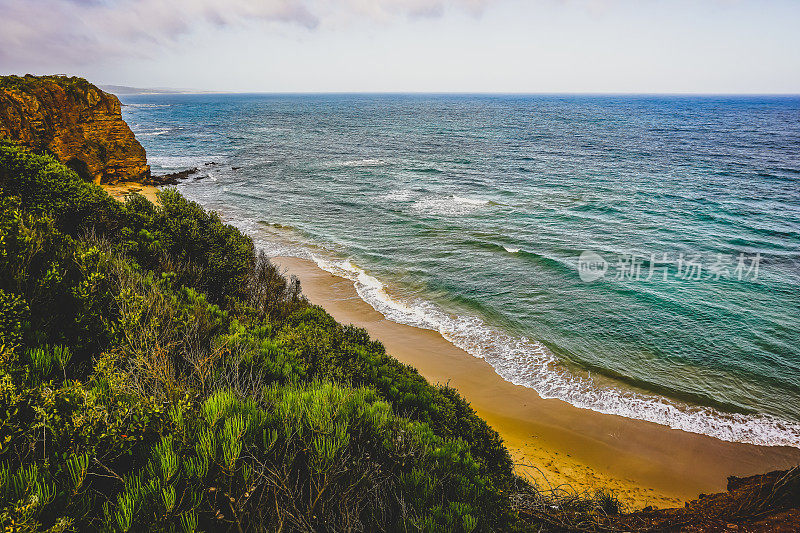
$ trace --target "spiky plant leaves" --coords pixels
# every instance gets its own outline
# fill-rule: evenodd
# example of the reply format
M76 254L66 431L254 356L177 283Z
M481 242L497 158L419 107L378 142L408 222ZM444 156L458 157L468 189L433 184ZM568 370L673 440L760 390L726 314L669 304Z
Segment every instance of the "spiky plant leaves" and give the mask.
M278 439L278 432L275 428L267 430L265 428L262 432L262 445L264 451L269 452L275 445Z
M177 404L169 408L168 415L174 426L178 428L182 426L184 421L184 410L182 404Z
M118 496L117 507L113 514L114 524L117 530L124 533L130 531L133 524L136 502L132 494L125 492Z
M163 505L166 515L170 515L173 510L175 505L176 497L175 489L171 484L170 486L164 487L161 492L161 502Z
M179 464L179 459L174 449L172 436L162 437L160 442L155 446L152 461L155 466L154 470L156 471L160 478L164 483L168 483L178 472Z
M198 517L196 511L193 510L188 512L182 513L180 516L180 522L183 533L196 533L198 530Z
M224 466L231 472L235 469L235 464L238 459L242 449L242 444L241 437L244 435L246 427L244 419L241 414L238 414L226 419L223 427L222 444Z
M33 383L37 384L45 380L49 377L55 365L54 364L55 361L52 352L46 347L38 347L27 351L27 356L29 360L29 375Z
M216 435L212 428L203 428L198 435L197 442L195 448L199 457L206 463L212 462L216 455L217 445Z
M248 463L243 463L241 470L241 474L243 482L246 483L251 479L253 472L253 467Z
M74 454L70 455L66 462L70 479L73 489L73 493L77 493L83 485L88 471L89 459L89 455L85 453L83 454Z

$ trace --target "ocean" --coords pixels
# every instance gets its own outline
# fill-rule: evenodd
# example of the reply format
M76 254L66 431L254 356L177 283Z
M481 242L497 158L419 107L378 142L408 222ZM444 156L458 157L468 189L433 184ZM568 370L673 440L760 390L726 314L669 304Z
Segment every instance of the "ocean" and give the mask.
M491 364L502 378L582 408L646 420L731 441L800 447L800 96L433 95L174 95L123 96L123 116L147 151L154 174L196 167L201 170L177 189L249 234L266 253L313 259L321 268L353 280L359 295L390 320L439 331L447 340Z

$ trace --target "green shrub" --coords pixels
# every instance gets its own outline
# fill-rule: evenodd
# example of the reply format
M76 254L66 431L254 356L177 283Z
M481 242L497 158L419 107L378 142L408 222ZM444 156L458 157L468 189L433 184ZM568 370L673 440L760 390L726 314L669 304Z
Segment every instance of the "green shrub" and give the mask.
M391 358L364 330L343 326L302 297L297 280L286 280L263 254L257 255L251 240L173 190L159 192L159 207L135 195L122 205L47 156L33 155L5 141L0 142L0 445L0 527L16 531L258 531L289 530L479 531L505 528L508 518L507 490L513 479L510 457L496 434L452 388L431 386L415 370Z

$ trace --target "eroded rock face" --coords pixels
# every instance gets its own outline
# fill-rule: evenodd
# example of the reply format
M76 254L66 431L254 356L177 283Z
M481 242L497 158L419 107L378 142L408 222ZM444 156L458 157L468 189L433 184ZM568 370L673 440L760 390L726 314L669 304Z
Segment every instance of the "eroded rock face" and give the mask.
M150 169L147 164L145 151L121 116L121 104L117 97L102 91L82 78L59 76L28 76L23 77L11 76L0 77L0 137L8 137L35 151L48 151L85 178L98 183L114 183L122 181L142 181L150 178Z

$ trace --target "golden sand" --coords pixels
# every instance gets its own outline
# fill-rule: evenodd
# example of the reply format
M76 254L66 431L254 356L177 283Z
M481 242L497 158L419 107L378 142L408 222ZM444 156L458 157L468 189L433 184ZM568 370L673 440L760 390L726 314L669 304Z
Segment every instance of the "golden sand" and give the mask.
M339 322L365 328L371 336L384 344L388 353L415 368L432 383L447 383L457 389L489 424L499 432L517 465L517 471L545 487L571 488L579 492L611 487L630 508L682 506L685 501L697 498L698 494L724 491L728 475L745 476L800 464L800 449L785 447L764 447L722 441L711 437L672 429L658 424L580 409L559 400L544 400L532 389L514 385L502 379L489 364L456 347L436 332L396 323L386 319L358 296L352 282L322 270L313 262L295 258L279 257L272 260L282 269L300 279L303 291L310 301L323 307Z
M142 195L154 204L159 204L156 195L158 188L151 185L146 185L135 182L120 182L122 183L110 184L100 184L101 187L110 195L118 200L122 201L127 194L137 193Z

